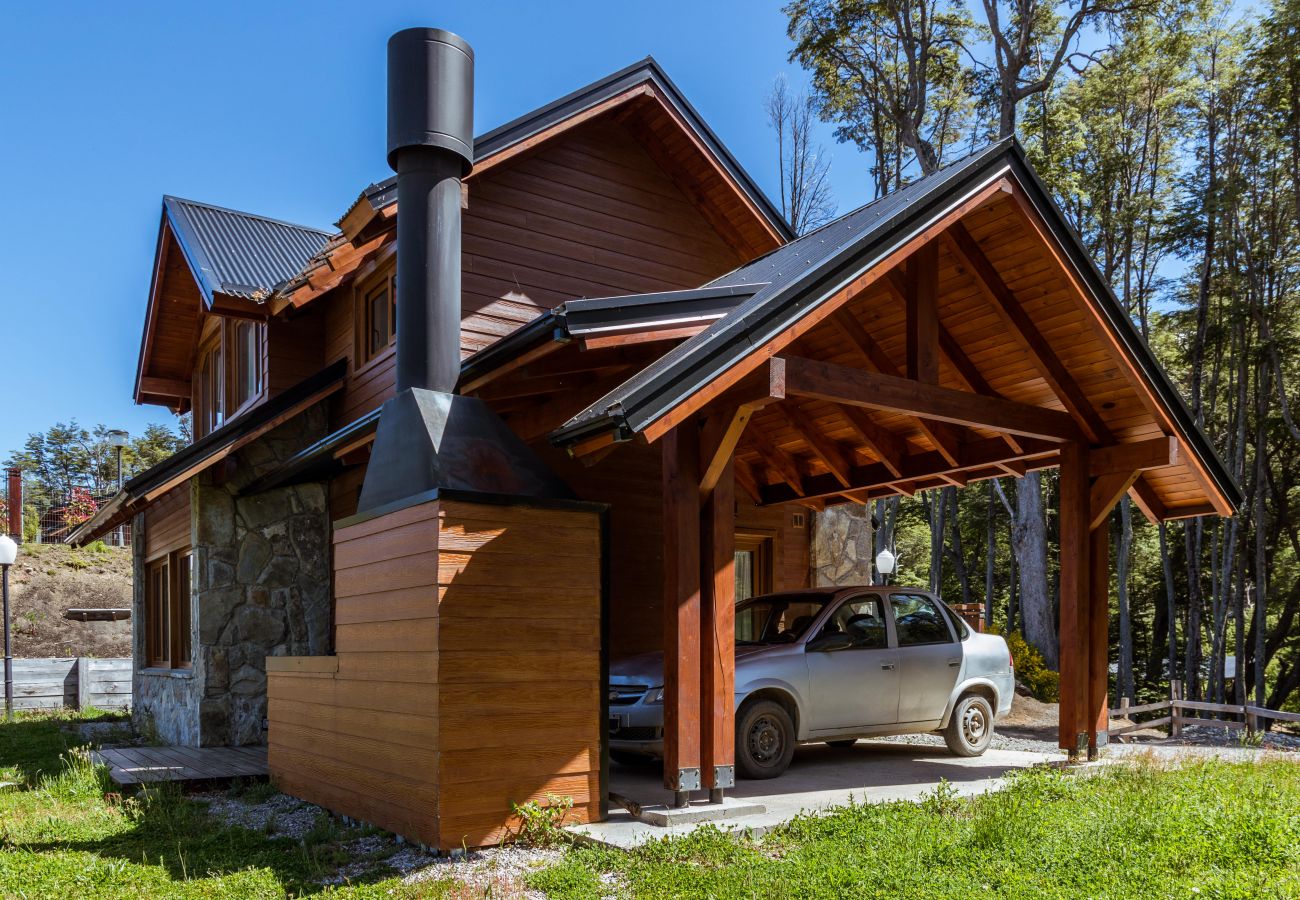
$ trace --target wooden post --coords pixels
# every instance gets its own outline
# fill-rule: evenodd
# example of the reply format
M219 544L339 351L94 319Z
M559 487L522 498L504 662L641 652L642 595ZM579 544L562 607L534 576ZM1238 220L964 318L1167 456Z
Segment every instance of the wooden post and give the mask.
M1087 446L1076 442L1062 444L1060 456L1060 515L1059 538L1060 562L1060 692L1058 742L1074 762L1088 749L1089 669L1090 665L1089 640L1091 634L1089 610L1091 599L1089 579L1091 573L1089 539L1090 490Z
M1089 563L1088 644L1087 673L1088 685L1087 704L1084 715L1088 742L1088 759L1097 760L1101 749L1109 742L1108 688L1109 684L1109 559L1110 539L1108 519L1089 533Z
M1179 718L1181 708L1180 703L1183 696L1182 681L1177 679L1171 679L1171 700L1170 713L1171 717L1170 734L1172 738L1180 738L1182 728ZM1171 671L1174 662L1171 658Z
M710 790L710 802L722 802L725 789L735 786L734 772L735 578L735 515L734 460L728 459L702 511L702 532L705 542L702 577L703 586L701 667L702 671L701 702L702 786Z
M688 805L690 791L700 789L701 589L699 473L699 434L692 421L671 430L663 439L664 614L664 785L674 793L674 804L679 807Z
M77 657L75 668L77 687L77 710L84 710L90 706L91 692L91 675L89 665L89 659L85 657Z
M7 469L7 533L16 542L21 543L23 536L23 503L22 470L16 467Z
M938 240L932 240L916 251L906 262L906 295L907 351L906 372L908 379L928 384L937 384L939 371L938 304L937 292L938 280Z

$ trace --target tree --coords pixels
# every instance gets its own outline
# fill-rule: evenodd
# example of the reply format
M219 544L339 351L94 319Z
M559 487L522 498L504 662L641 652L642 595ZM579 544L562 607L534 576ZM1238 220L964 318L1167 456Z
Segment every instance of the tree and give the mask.
M774 83L764 103L769 123L777 138L781 210L796 234L804 234L830 221L836 212L829 181L830 160L821 146L815 144L812 133L815 103L809 95L792 93L785 77L781 76Z

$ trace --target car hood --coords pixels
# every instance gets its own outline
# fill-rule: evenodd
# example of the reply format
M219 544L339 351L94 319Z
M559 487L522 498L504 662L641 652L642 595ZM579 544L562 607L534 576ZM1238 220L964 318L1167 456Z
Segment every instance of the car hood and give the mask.
M664 680L664 654L660 651L652 651L611 661L610 666L610 682L616 684L637 684L649 687L657 687L662 685ZM744 646L736 648L735 655L737 660L769 648L765 646Z

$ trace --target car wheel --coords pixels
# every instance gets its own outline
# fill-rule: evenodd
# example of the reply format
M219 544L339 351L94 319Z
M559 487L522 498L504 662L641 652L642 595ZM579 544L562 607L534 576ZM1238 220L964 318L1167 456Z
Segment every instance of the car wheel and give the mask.
M835 748L845 748L854 746L857 742L857 739L839 739L835 740L824 741L826 745Z
M634 767L646 767L656 764L659 760L652 755L618 750L609 750L609 756L611 761L623 766Z
M965 757L981 756L990 746L994 732L994 716L992 706L984 696L977 694L968 694L959 699L953 711L948 725L944 732L945 744L954 755Z
M737 718L736 751L737 772L743 777L751 779L766 779L778 776L787 769L793 754L796 738L793 722L784 707L774 701L760 700L744 707Z

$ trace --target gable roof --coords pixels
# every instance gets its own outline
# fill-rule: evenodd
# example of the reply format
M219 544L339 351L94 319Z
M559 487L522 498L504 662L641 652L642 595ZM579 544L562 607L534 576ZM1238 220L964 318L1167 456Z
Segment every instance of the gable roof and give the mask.
M783 335L850 284L900 252L1002 180L1010 179L1024 191L1039 213L1126 358L1133 365L1226 504L1234 508L1243 501L1240 490L1181 397L1124 312L1112 290L1026 160L1019 143L1009 137L844 216L713 281L710 286L767 282L748 301L708 328L679 345L552 432L551 442L567 447L608 434L621 441L641 433L765 347L783 342Z
M557 124L578 116L620 96L639 85L649 85L688 125L694 134L763 215L771 227L787 241L796 237L784 216L738 162L652 56L643 59L485 133L475 138L474 149L476 164L536 137ZM396 202L396 175L366 187L353 206L340 221L340 227L355 207L364 203L376 212Z
M217 294L249 300L262 299L298 273L311 258L322 250L331 236L330 232L168 195L163 197L164 211L207 305L211 307Z

